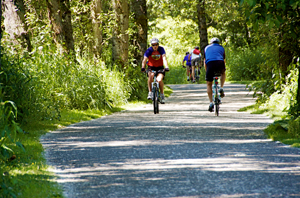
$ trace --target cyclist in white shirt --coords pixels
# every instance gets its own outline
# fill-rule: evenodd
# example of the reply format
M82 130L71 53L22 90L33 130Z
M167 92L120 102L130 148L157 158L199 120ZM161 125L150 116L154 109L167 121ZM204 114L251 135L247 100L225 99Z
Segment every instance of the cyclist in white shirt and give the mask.
M198 62L199 65L201 56L200 51L198 46L197 46L192 50L191 50L189 58L191 59L192 71L192 75L193 81L192 81L194 84L195 80L195 65L196 67L195 63Z

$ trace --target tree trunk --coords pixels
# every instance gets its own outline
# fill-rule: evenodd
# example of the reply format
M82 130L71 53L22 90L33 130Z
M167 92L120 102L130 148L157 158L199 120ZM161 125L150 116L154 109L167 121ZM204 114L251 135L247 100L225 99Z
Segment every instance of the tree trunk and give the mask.
M296 97L297 101L297 116L300 116L300 67L299 58L297 63L298 67L298 80L297 95Z
M74 52L74 46L73 33L71 21L71 13L70 9L69 0L46 0L47 2L48 11L48 15L52 29L54 33L53 37L55 42L61 50L68 53L73 52Z
M2 0L0 0L0 69L1 67L1 57L2 51L1 50L2 46L1 46L2 32Z
M288 68L291 63L292 63L293 57L291 46L291 45L293 42L289 37L285 36L284 37L284 33L281 33L280 38L281 41L279 49L279 64L282 75L283 80L285 81L285 78L288 73L289 73Z
M200 45L201 53L203 54L205 48L208 44L207 33L206 19L205 12L205 0L199 0L197 5L198 21L199 32L200 40Z
M103 38L102 33L102 24L100 16L101 18L102 7L101 0L94 0L91 5L91 14L93 30L93 34L94 46L93 44L92 49L94 56L94 58L98 58L101 56L102 46L102 42Z
M134 20L136 27L137 28L133 31L135 32L132 39L133 46L135 46L137 50L134 50L134 59L137 61L135 62L137 65L141 65L143 58L144 53L147 49L147 36L148 28L147 11L146 0L132 0L131 5L131 10L133 14L134 12Z
M74 52L74 46L73 31L71 19L70 1L68 0L62 0L60 1L61 3L62 17L63 31L65 40L65 44L68 51L69 52Z
M3 12L5 32L6 32L10 35L10 39L16 44L20 43L23 48L28 50L29 52L33 49L32 48L29 35L27 31L29 29L28 28L25 22L25 8L23 0L4 0L3 3L4 9L3 7L4 13Z
M1 43L2 35L2 0L0 0L0 69L1 71L2 63L2 47Z
M114 63L121 65L124 69L125 65L127 65L128 61L128 55L129 41L128 43L129 37L127 32L129 25L129 12L128 1L126 0L113 0L112 3L115 14L115 18L116 22L114 29L113 48L113 59Z

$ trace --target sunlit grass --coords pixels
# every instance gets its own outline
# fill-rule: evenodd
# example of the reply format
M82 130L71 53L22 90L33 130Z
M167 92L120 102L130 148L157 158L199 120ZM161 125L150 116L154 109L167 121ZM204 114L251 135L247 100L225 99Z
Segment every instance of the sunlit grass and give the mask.
M286 112L281 112L277 110L265 108L261 108L259 104L256 103L256 104L245 107L238 110L239 112L244 111L250 112L252 114L265 114L265 115L270 117L274 120L275 120L273 124L269 125L264 131L267 135L269 139L270 138L275 141L279 141L285 144L290 145L293 147L299 147L300 149L300 138L296 137L288 132L289 123L290 119L282 119L282 116L286 115Z

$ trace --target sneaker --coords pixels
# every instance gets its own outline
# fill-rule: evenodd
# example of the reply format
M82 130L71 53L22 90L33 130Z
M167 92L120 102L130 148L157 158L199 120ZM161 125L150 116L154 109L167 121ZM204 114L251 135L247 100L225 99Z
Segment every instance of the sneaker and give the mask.
M165 104L165 99L164 94L161 94L160 97L160 102L161 104Z
M224 96L225 96L223 88L220 88L220 95L222 99Z
M195 83L196 82L194 78L192 82Z
M191 80L190 79L188 75L187 77L187 81Z
M150 100L152 100L152 96L153 98L152 94L153 96L152 92L149 92L148 95L147 99Z
M210 103L208 111L212 112L214 108L214 104L212 103Z

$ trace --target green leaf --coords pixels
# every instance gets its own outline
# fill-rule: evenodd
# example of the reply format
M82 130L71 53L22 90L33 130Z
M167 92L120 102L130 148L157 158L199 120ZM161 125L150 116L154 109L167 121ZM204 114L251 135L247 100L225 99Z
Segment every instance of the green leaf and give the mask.
M281 23L277 20L274 20L275 25L279 28Z
M277 20L281 23L283 23L283 20L281 16L279 15L277 15Z
M16 145L21 148L22 148L23 151L26 152L25 148L24 148L23 144L20 143L22 142L16 142Z
M4 145L1 145L2 148L9 151L13 152L13 150L8 147Z

